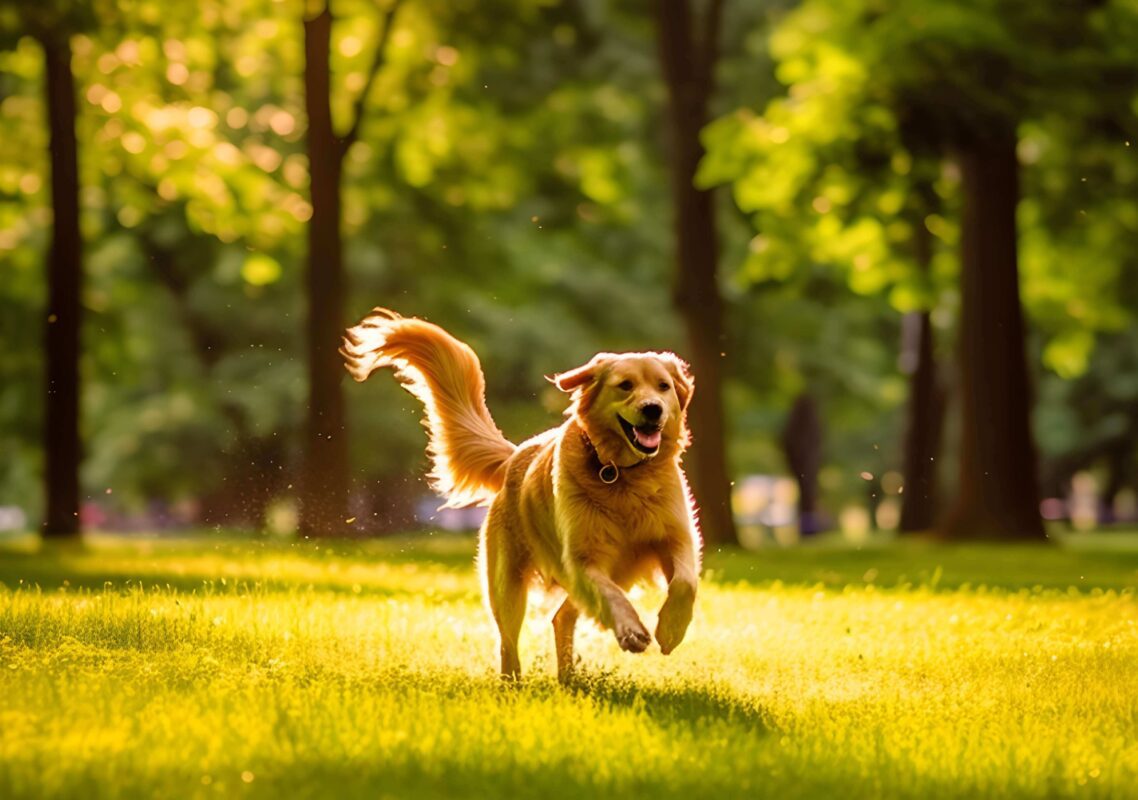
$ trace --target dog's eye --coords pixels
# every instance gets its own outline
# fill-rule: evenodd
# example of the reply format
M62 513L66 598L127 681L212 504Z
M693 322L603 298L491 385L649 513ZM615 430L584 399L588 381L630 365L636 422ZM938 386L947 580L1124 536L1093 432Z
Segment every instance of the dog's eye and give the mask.
M665 392L667 391L672 387L666 382L661 382L659 385L659 389Z
M634 383L630 380L626 380L621 382L618 386L621 390L626 391L630 391L634 388Z

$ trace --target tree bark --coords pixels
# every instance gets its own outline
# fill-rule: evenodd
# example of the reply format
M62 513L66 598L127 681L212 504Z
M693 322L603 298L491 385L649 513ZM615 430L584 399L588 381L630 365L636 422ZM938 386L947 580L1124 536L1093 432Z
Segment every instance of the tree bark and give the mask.
M969 143L958 155L963 177L964 202L961 238L961 305L959 349L961 416L960 470L957 501L941 532L952 539L1045 539L1039 508L1036 453L1030 426L1030 391L1024 348L1024 325L1019 295L1017 260L1016 210L1018 199L1018 169L1014 131L1009 131L1003 136Z
M348 454L341 380L344 373L337 350L343 328L344 274L341 235L341 185L343 149L341 140L334 135L330 107L330 47L332 16L326 4L318 15L304 21L305 41L305 101L308 120L307 147L313 213L308 227L309 245L305 279L308 301L306 340L309 394L300 493L300 530L304 535L328 535L343 531L348 506Z
M717 281L718 245L713 193L695 188L694 177L704 151L699 135L707 121L709 101L714 87L713 75L721 2L711 0L702 27L702 40L695 29L688 0L656 0L660 61L669 96L668 119L672 151L670 161L674 220L676 271L673 300L685 326L690 348L689 358L698 383L688 413L694 443L687 457L692 488L699 508L703 536L708 543L737 543L737 534L731 507L731 491L726 459L722 393L722 368L725 345L722 302Z
M79 425L80 403L79 358L81 315L81 244L79 218L75 85L71 65L71 48L68 34L55 30L38 36L45 53L45 86L50 136L51 193L53 214L52 237L47 267L49 293L45 332L46 374L46 394L43 442L45 457L45 514L42 533L50 537L77 537L80 532L80 494L79 471L81 452Z
M822 531L825 528L818 502L819 496L818 474L822 466L823 444L823 427L816 403L811 395L805 392L796 397L783 432L782 443L787 463L798 484L799 494L797 506L799 531L802 536L808 536Z
M939 384L929 311L911 312L905 322L914 339L912 344L915 364L910 379L910 390L908 406L903 469L904 480L899 530L904 533L931 531L935 527L938 504L937 456L939 452L944 406L944 394Z
M939 453L945 405L944 392L940 384L934 337L929 311L923 310L909 313L905 320L905 340L902 357L902 366L910 375L910 387L904 448L903 476L904 480L899 528L902 533L930 531L934 529L938 510L938 466L936 459ZM927 275L932 259L931 235L921 219L915 222L914 256L919 269Z

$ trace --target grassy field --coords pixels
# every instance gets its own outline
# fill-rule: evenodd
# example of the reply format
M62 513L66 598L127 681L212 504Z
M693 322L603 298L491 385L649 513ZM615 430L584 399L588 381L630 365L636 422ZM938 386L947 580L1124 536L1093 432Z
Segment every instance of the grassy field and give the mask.
M155 542L141 546L101 541L84 551L0 552L0 797L178 797L232 795L279 797L647 797L1138 796L1138 551L1094 542L1057 548L907 545L856 551L827 547L710 555L693 629L676 654L625 655L607 633L587 626L577 634L586 678L568 691L554 681L550 607L533 608L522 641L526 681L511 689L496 680L493 631L479 600L469 539L433 539L361 545ZM648 590L633 601L648 613L662 598Z

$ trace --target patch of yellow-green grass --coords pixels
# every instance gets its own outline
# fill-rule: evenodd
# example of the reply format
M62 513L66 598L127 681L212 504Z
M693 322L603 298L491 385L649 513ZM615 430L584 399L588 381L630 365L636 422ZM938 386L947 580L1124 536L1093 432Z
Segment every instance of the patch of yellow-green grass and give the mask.
M906 544L860 551L815 548L754 554L712 553L690 636L674 655L625 655L608 633L587 626L577 634L585 678L568 691L554 682L550 606L534 603L523 639L524 684L504 687L496 677L494 631L480 603L470 540L442 539L363 545L270 546L254 543L98 543L88 550L0 554L0 735L0 797L172 797L231 795L306 797L544 797L1134 796L1138 785L1138 558L1133 553L994 546L943 548ZM661 595L648 590L635 599L651 628Z

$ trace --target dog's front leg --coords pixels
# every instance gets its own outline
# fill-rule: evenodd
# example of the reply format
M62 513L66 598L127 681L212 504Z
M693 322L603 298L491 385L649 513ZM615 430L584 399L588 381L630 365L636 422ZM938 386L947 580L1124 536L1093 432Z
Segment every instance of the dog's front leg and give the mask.
M686 542L676 548L661 555L661 562L668 584L668 592L666 600L659 613L656 631L656 639L660 646L663 654L669 654L683 639L692 617L698 581L695 552L690 543Z
M612 629L616 638L622 649L636 653L643 652L651 642L651 636L623 591L605 571L591 565L579 567L575 572L576 595L583 607L591 611L603 625Z

